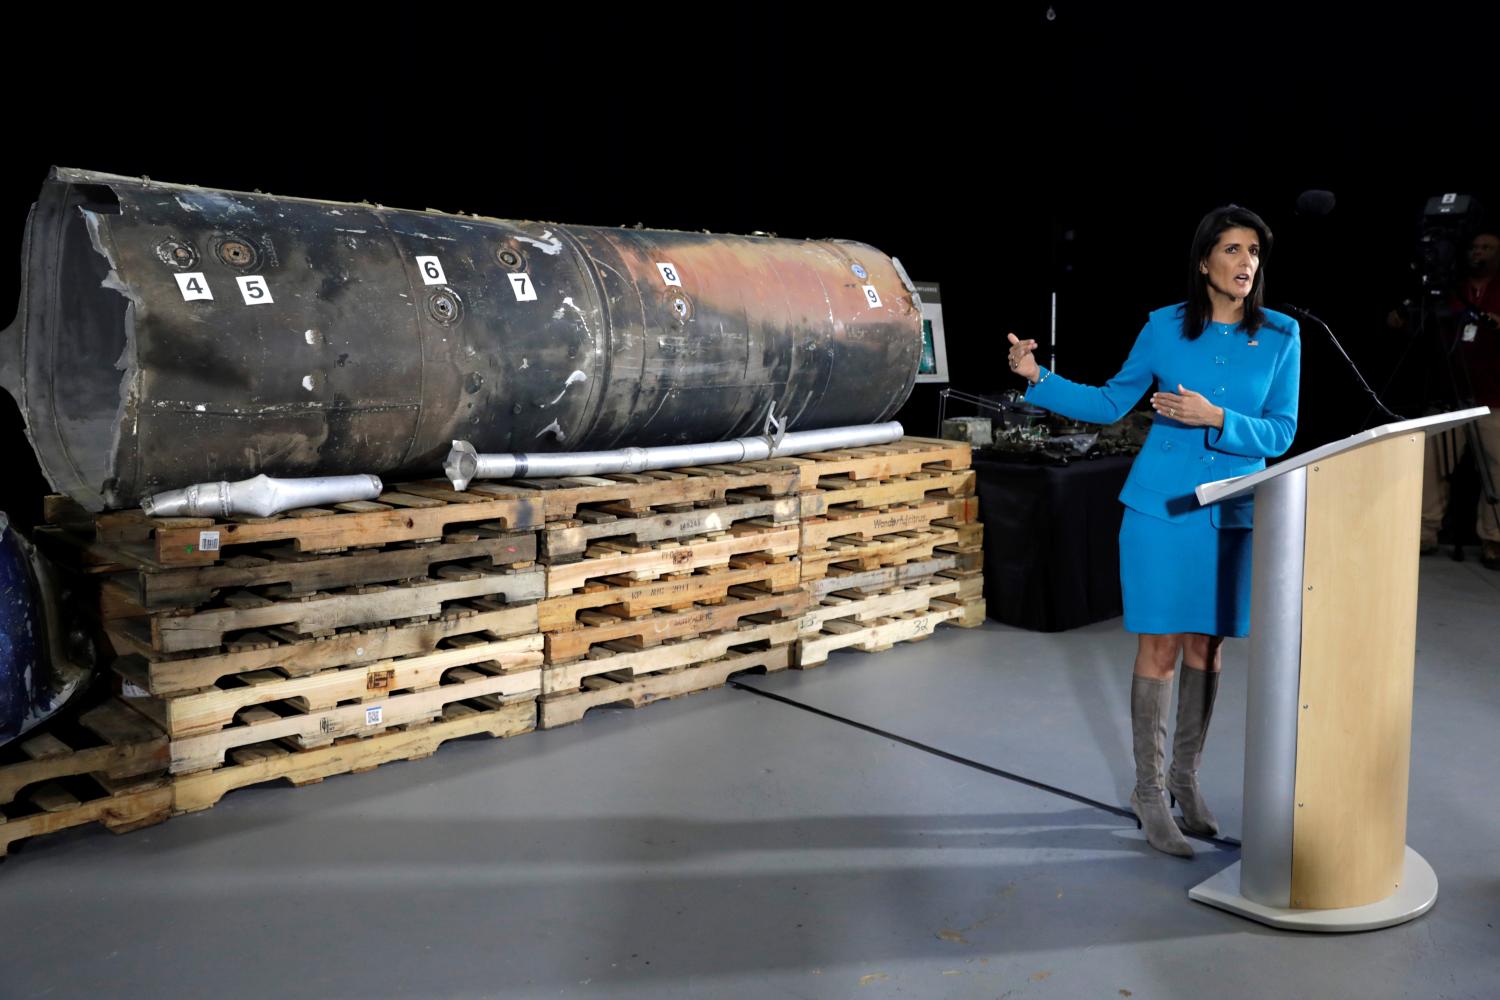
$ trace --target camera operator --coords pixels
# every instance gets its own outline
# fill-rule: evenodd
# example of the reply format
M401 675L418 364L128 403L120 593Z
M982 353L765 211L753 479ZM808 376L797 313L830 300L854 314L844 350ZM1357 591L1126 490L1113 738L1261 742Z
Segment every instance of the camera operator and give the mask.
M1490 406L1492 412L1474 424L1492 482L1500 482L1500 235L1486 228L1473 236L1467 252L1467 273L1457 281L1450 304L1452 319L1443 325L1442 339L1459 397L1454 405ZM1423 554L1437 550L1439 530L1449 501L1449 476L1467 449L1468 436L1462 429L1429 438L1424 464L1421 542ZM1500 571L1500 510L1480 492L1475 528L1482 545L1481 561L1486 568Z

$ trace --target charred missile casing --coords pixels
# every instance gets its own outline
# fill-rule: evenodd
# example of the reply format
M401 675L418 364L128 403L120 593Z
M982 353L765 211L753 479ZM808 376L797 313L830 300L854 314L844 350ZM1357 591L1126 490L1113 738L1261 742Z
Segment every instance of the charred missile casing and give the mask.
M795 430L885 421L904 403L915 380L922 345L920 304L899 263L868 245L520 222L215 190L57 168L46 183L27 224L21 301L15 323L0 335L0 382L17 399L41 465L53 486L92 510L134 505L147 495L196 483L267 476L437 475L454 439L466 440L483 452L541 452L713 441L758 433L769 406Z

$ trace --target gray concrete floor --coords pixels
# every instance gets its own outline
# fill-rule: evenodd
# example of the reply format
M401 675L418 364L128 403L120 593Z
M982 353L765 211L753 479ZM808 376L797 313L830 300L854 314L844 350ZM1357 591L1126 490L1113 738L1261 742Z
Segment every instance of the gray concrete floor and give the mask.
M434 757L298 790L275 784L229 794L214 810L122 837L87 828L36 840L0 868L0 997L912 997L1494 997L1500 994L1500 807L1493 777L1500 764L1500 575L1435 556L1423 560L1409 836L1442 882L1438 906L1417 922L1378 932L1325 938L1277 932L1188 901L1185 890L1238 858L1205 845L1191 862L1151 853L1130 821L734 687L638 710L597 710L574 727L507 740L451 743ZM821 669L747 680L751 686L1111 804L1125 803L1131 781L1125 708L1133 640L1113 622L1059 635L1035 635L992 624L875 654L838 653ZM1229 836L1240 832L1245 643L1229 644L1223 690L1202 778Z

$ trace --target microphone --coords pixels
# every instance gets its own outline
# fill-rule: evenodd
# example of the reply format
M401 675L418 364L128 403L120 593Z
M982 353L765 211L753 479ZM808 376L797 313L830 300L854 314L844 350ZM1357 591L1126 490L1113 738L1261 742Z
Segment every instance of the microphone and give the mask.
M1334 209L1336 202L1334 194L1326 190L1313 189L1305 191L1298 196L1296 203L1297 214L1303 216L1324 216L1330 214Z
M1385 414L1395 420L1400 421L1407 419L1389 409L1370 386L1326 322L1310 311L1290 303L1283 302L1276 307L1281 310L1311 321L1325 331L1329 339L1354 373L1364 390L1372 399L1377 407ZM1328 192L1308 192L1326 194Z

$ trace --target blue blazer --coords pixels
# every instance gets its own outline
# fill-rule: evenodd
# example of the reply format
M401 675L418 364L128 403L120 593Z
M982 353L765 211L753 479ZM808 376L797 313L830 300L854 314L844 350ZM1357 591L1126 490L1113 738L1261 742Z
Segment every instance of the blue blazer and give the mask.
M1200 508L1192 492L1198 484L1254 473L1288 449L1296 431L1300 368L1299 324L1290 316L1264 309L1266 323L1253 335L1226 324L1212 323L1196 341L1182 337L1182 303L1153 311L1137 338L1122 369L1103 387L1084 386L1053 374L1027 389L1027 401L1072 419L1103 424L1113 423L1130 410L1154 383L1161 391L1176 392L1179 384L1202 395L1224 410L1224 428L1190 427L1158 414L1118 498L1128 507L1159 519L1178 520ZM1212 505L1209 518L1215 527L1248 528L1253 526L1252 498L1247 496Z

